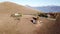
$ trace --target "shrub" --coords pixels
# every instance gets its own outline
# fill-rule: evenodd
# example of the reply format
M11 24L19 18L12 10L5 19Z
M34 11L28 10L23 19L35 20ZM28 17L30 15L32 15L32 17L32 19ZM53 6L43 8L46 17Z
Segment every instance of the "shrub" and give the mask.
M22 16L22 14L20 13L14 13L16 14L11 14L11 17L16 18L14 19L20 20L20 19Z

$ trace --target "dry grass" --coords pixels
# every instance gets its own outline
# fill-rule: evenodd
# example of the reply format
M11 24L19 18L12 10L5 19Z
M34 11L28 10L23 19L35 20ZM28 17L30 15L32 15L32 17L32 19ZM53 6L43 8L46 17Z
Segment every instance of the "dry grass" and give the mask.
M2 15L0 18L1 18L0 21L0 34L33 34L33 33L35 29L34 23L33 25L30 21L32 18L32 16L26 15L22 16L20 21L18 20L13 19L15 18L8 16L10 15L4 14L0 14L1 15ZM4 16L4 17L3 18L3 16ZM27 22L27 20L28 20L28 21Z
M30 15L24 15L22 16L20 21L18 20L16 20L8 15L9 14L0 14L1 15L3 16L0 16L0 34L57 34L56 31L58 29L60 32L59 27L56 26L56 25L55 21L50 20L45 18L40 18L40 21L43 21L42 24L43 25L33 24L30 20L33 19L31 18L35 16ZM36 25L37 25L39 26L37 27ZM55 28L57 27L57 29Z
M36 14L37 12L37 11L30 8L26 8L26 7L18 5L13 3L10 3L10 2L5 2L0 4L0 34L57 34L56 31L58 32L58 34L60 34L59 32L60 30L58 26L60 25L60 17L56 19L59 19L59 20L56 21L56 22L45 18L40 18L40 21L43 21L42 25L34 24L30 20L32 20L32 17L36 17L32 15L24 15L21 17L21 20L15 20L15 18L12 17L10 17L12 13L13 14L13 13L22 13L22 14ZM58 21L58 23L59 25L56 25L57 24L57 21ZM38 27L36 25L38 25ZM57 26L57 29L56 29ZM59 15L60 16L60 15ZM55 29L56 29L56 30ZM58 30L57 29L58 29ZM58 31L59 30L59 31Z
M35 27L30 21L30 18L31 20L32 16L23 16L19 22L19 20L15 20L15 18L11 17L11 14L17 13L28 14L33 14L37 13L37 10L36 10L29 8L19 5L15 4L16 3L6 2L2 2L4 3L0 3L0 34L32 34L33 32L31 31L34 31ZM27 22L27 20L28 20L28 21Z
M35 14L39 12L40 11L38 11L34 9L22 6L14 3L8 2L2 2L4 3L0 3L0 13L7 13L5 14L9 13L7 14L13 13L17 13L28 14Z

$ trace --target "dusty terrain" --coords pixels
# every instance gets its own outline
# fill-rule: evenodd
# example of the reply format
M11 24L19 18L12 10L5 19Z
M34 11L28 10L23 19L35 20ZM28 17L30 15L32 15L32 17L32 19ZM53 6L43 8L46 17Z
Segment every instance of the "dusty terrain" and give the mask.
M21 20L15 20L15 18L8 16L10 15L4 14L0 14L1 18L0 16L0 34L5 34L3 33L8 34L21 34L19 33L24 34L29 34L33 33L33 32L35 28L34 23L33 25L31 21L30 23L31 17L32 16L27 16L29 15L21 17ZM2 15L2 16L1 17L1 15Z
M52 32L51 32L53 29L49 29L49 28L52 28L55 23L54 23L55 21L54 20L50 20L45 18L42 18L41 16L40 21L43 21L42 24L40 23L41 25L38 25L38 24L33 24L30 20L32 20L32 17L35 17L33 15L23 15L20 20L15 20L16 19L10 16L9 14L0 14L0 34L44 34L45 33L46 34L47 33L47 34L50 34L51 33L52 34ZM38 25L38 26L37 25ZM49 32L50 32L50 33Z
M59 25L60 27L60 15L58 16L56 21L54 20L47 19L45 18L41 18L41 16L39 20L43 22L39 24L41 25L35 24L34 25L31 21L33 16L34 17L36 16L30 15L28 14L36 14L38 12L36 10L29 8L25 8L27 7L21 6L13 3L7 2L3 2L5 3L1 3L0 6L0 34L60 34L59 31L60 33ZM12 16L10 15L15 13L20 13L25 14L19 19L21 20L16 20L15 18L11 17ZM56 24L57 24L57 25L56 26Z
M4 3L0 3L0 34L33 34L32 30L33 32L35 28L34 23L33 25L30 21L32 17L33 16L26 15L28 16L23 16L22 15L21 20L15 20L15 18L11 17L11 14L17 13L26 14L36 14L37 12L37 10L36 10L22 6L14 3L8 2L2 2Z

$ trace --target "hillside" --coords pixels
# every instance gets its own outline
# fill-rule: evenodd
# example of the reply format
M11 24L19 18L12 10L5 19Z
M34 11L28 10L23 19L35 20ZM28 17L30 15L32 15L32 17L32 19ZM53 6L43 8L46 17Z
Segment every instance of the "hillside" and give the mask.
M25 14L34 14L38 12L40 12L34 9L30 8L20 5L17 4L12 2L3 2L1 3L0 4L0 13L17 13L17 12Z
M33 9L22 6L14 3L8 2L2 2L4 3L0 3L0 34L33 34L34 33L35 34L35 32L34 32L36 28L35 25L36 24L34 24L29 20L33 20L32 19L33 16L32 15L28 15L29 14L34 14L38 12L38 11ZM10 14L14 14L17 13L28 14L26 15L24 15L19 19L21 20L15 20L15 18L10 16L12 15Z
M60 26L59 28L60 24L60 13L57 17L56 23L55 24L55 20L51 20L47 18L39 17L39 20L36 21L36 24L32 24L34 23L30 21L34 19L32 18L36 16L32 15L28 15L31 14L34 14L38 12L37 10L25 7L14 3L8 2L2 2L4 3L0 3L0 34L57 34L58 31L58 34L60 34ZM19 17L20 21L19 19L18 21L16 17L12 17L11 14L15 13L13 14L18 13L20 13L25 14L21 16L23 17ZM25 15L26 13L27 15ZM57 24L57 25L56 26L56 24ZM56 30L55 31L55 29L56 29Z

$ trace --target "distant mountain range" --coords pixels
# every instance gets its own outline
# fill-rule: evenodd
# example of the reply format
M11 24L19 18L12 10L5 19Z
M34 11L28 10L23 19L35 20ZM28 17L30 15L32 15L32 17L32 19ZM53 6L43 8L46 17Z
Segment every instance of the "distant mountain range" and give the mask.
M48 13L46 12L60 12L60 6L45 6L41 7L30 7L41 11Z

